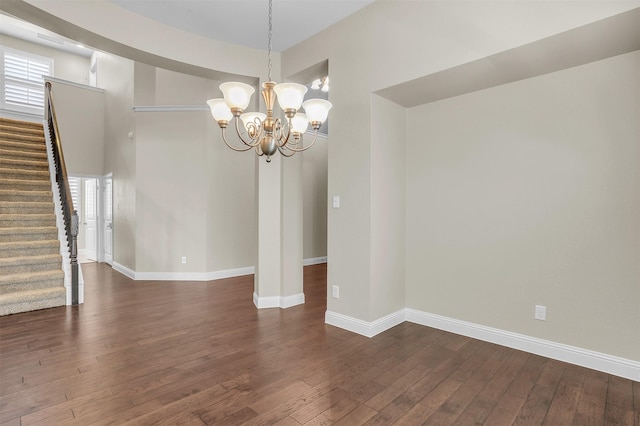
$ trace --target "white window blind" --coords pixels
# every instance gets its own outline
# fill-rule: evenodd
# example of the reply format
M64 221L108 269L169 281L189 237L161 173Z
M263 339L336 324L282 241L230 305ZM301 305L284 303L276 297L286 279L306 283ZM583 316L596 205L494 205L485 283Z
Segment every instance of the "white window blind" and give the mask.
M6 49L2 49L3 67L3 103L5 107L11 109L12 107L25 108L33 108L42 109L44 105L44 83L43 76L47 76L51 75L52 67L52 59L43 57L38 57L22 52Z

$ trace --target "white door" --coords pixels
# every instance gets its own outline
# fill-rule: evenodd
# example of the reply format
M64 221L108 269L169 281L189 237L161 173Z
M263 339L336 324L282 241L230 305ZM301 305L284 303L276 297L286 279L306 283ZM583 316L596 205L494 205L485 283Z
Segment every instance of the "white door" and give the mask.
M104 200L103 204L104 210L103 214L104 220L103 237L104 235L103 244L104 262L105 262L112 266L113 258L113 217L112 184L112 176L108 176L104 178L104 190L103 192Z
M93 261L97 260L96 254L97 240L97 179L86 179L84 183L85 192L84 203L84 215L85 235L85 247L87 259Z

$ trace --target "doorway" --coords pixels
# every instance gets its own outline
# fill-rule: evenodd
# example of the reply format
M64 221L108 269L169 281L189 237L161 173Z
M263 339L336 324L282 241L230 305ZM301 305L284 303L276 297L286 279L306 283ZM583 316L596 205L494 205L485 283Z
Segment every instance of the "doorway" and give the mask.
M112 175L107 175L103 177L91 176L70 176L69 180L74 206L78 213L79 218L78 249L78 263L105 262L111 265L113 261L113 240L112 189Z

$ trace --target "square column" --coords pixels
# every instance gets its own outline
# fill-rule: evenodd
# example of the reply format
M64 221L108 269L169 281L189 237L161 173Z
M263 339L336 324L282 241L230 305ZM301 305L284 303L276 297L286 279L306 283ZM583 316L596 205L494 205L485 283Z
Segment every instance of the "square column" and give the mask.
M304 303L303 282L303 268L302 175L302 162L301 153L287 159L278 153L271 157L271 162L267 163L264 157L258 158L257 196L258 200L258 251L253 300L257 308L289 307Z

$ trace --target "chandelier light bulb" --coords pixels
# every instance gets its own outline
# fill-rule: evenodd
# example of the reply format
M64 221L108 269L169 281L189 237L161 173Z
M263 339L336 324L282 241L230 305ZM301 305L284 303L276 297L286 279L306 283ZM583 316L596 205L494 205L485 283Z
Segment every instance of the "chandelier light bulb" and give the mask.
M286 111L291 109L298 110L303 102L305 93L307 92L307 88L303 85L295 83L282 83L276 85L273 90L276 94L278 102L281 108Z
M321 99L312 99L305 101L302 105L308 118L311 123L317 122L321 124L327 119L329 110L331 109L332 105L329 101Z
M319 79L317 79L312 82L311 89L315 90L319 90L322 83L323 82Z
M292 128L292 132L301 134L305 133L308 127L309 121L305 113L298 113L291 119Z
M253 87L247 84L238 82L227 82L221 84L219 87L223 94L224 99L229 107L233 109L234 108L244 110L248 107L251 97L255 90Z
M233 114L224 99L219 98L207 100L207 104L209 105L213 118L218 122L229 122L233 118Z

